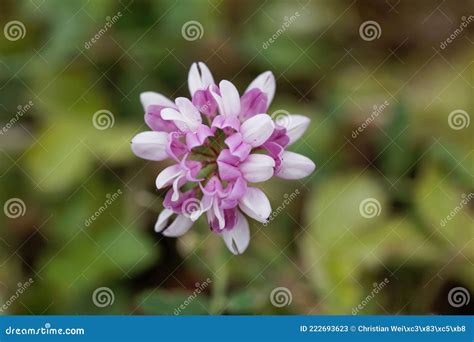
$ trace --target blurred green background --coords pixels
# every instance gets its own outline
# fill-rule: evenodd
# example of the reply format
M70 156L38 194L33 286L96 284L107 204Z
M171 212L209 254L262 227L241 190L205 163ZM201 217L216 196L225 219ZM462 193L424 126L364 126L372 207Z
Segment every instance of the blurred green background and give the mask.
M2 314L178 314L197 314L472 314L473 298L459 306L450 304L450 291L457 286L474 294L474 201L470 201L474 186L473 124L468 124L474 108L474 17L461 32L453 33L474 13L473 1L237 1L128 1L1 0L0 22L5 31L0 36L0 113L1 124L0 204L15 198L24 202L20 215L0 214L0 304L5 303ZM277 92L269 112L284 111L306 115L313 120L305 135L289 149L308 155L318 165L315 174L299 181L270 180L262 185L275 210L296 190L298 194L267 227L253 221L250 246L243 256L230 255L220 238L210 233L203 218L180 239L164 238L152 230L164 195L154 188L155 175L167 164L141 160L131 153L129 142L136 133L146 130L138 94L151 89L170 97L187 96L187 72L193 61L206 61L216 80L229 79L243 92L248 83L262 71L272 70L277 80ZM101 110L112 112L113 125L101 131L93 126L93 114ZM380 206L373 218L364 217L358 208L365 199L375 199ZM196 39L184 39L182 28L188 21L196 21L203 27ZM369 19L379 25L378 37L365 39L358 29ZM272 303L272 290L285 287L283 305ZM110 198L112 203L90 225L85 222ZM105 305L97 304L94 291L107 286ZM21 21L19 38L5 28L12 21ZM448 115L461 113L461 127L453 125ZM373 114L374 106L388 103L378 115ZM442 49L441 44L454 33L456 38ZM352 133L364 124L362 133ZM381 282L387 285L375 293ZM98 33L99 39L87 46ZM263 46L276 34L273 42Z

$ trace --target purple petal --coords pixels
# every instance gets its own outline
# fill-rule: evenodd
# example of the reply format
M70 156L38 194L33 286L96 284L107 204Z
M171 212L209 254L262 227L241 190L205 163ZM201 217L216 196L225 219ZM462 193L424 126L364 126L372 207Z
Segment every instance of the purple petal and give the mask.
M248 144L243 142L243 143L236 148L232 153L233 155L238 157L240 161L242 161L246 159L249 155L251 151L252 147Z
M268 108L268 99L267 95L260 90L261 89L254 88L245 93L240 99L241 103L241 110L240 115L241 119L245 120L259 113L266 113Z
M237 206L239 201L246 192L247 188L247 184L245 180L241 177L239 177L234 183L230 183L228 186L229 189L227 195L222 199L221 204L223 208L233 208Z
M178 214L183 214L183 203L184 203L191 198L195 198L195 190L191 189L183 193L179 193L179 196L177 200L173 200L174 191L175 190L171 189L166 193L164 200L163 201L163 206L167 209L169 209Z
M217 193L218 194L222 194L223 192L223 188L221 182L218 177L214 176L209 179L209 180L204 187L200 187L205 195L213 196Z
M268 142L268 141L261 146L268 152L269 156L273 158L275 162L275 165L274 174L278 173L281 168L281 154L284 152L284 148L278 144L274 142Z
M217 164L218 164L219 176L224 180L233 180L241 176L242 174L238 167L230 165L226 163L218 161Z
M186 155L181 162L181 168L185 171L186 175L186 179L189 181L196 182L202 181L202 179L200 179L196 178L202 168L202 166L201 162L197 161L189 160L190 161L185 161L187 155Z
M241 176L241 172L238 166L239 162L239 157L233 156L229 150L226 149L221 151L221 152L217 159L217 163L219 172L219 176L224 180L232 180L237 178Z
M186 143L188 150L190 150L195 147L203 145L207 137L212 136L213 136L213 132L209 126L203 125L201 124L197 130L196 132L188 132L186 135Z
M161 131L170 132L177 131L178 129L173 121L165 120L161 117L161 111L167 107L156 105L149 105L146 112L144 117L145 121L150 128L155 131Z
M229 148L230 152L232 152L239 147L242 143L242 136L240 133L236 133L226 138L225 141L226 144Z
M225 141L226 145L228 146L230 151L232 155L238 157L240 161L242 161L246 159L250 153L252 146L242 141L242 137L240 133L235 133L227 138Z
M200 90L196 91L192 97L192 103L199 111L203 113L207 116L212 118L215 115L217 107L217 103L208 89L204 90Z
M217 159L218 162L224 162L230 165L237 166L239 162L239 159L231 154L229 150L227 149L223 149L225 150L222 150Z
M283 147L283 148L287 146L290 140L287 134L287 132L285 128L279 126L275 126L275 128L272 134L268 140L267 139L266 143L271 142L273 142Z
M179 132L171 132L173 133L169 133L169 140L167 148L167 153L175 160L179 162L179 158L183 156L186 152L188 152L186 144L182 141L185 137L185 133Z
M224 209L225 226L224 227L225 230L231 229L236 225L237 221L237 214L238 212L236 208L231 208L233 209Z
M231 130L238 131L240 130L240 120L236 117L226 117L222 115L217 115L219 116L216 116L211 125L211 127L215 128L219 128L223 130L227 129L225 128L230 128Z

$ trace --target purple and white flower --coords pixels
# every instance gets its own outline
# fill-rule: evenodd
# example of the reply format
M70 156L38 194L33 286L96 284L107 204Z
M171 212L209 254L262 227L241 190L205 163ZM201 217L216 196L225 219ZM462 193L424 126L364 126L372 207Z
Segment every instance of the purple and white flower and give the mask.
M162 232L164 236L176 237L186 233L200 216L206 216L211 231L221 236L231 252L235 254L242 254L248 246L250 238L249 225L246 216L263 223L267 220L271 213L270 203L265 193L256 186L274 176L286 179L300 179L314 172L315 165L309 158L285 149L301 137L311 121L303 115L290 115L287 127L280 126L266 113L275 94L276 83L273 74L269 71L262 73L250 84L242 96L231 82L224 80L217 84L207 66L201 62L192 64L188 78L188 82L191 99L180 97L173 101L158 93L145 91L140 97L145 113L145 121L152 131L141 132L132 139L132 151L141 158L156 161L171 159L175 163L159 173L155 185L159 189L169 188L163 203L164 207L155 225L155 231Z

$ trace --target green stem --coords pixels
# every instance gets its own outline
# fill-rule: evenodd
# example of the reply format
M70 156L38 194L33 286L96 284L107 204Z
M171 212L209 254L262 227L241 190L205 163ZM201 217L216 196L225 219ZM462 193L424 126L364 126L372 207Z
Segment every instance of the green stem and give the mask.
M219 152L213 147L215 146L210 145L209 148L214 152L215 156L216 157L220 156L219 155Z
M205 153L201 151L193 151L193 153L199 155L210 158L214 158L216 156L209 154Z
M213 263L213 267L215 270L213 273L211 298L210 303L210 313L213 315L220 315L225 308L226 300L226 291L228 283L228 277L229 273L228 264L228 260L226 259L225 248L223 241L218 241L222 239L212 239L220 245L211 247L216 247L213 251L217 251L216 256Z

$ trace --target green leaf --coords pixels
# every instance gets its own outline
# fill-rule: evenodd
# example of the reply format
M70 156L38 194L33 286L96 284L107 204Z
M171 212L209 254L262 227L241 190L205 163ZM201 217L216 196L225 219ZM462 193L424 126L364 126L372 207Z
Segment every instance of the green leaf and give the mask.
M166 291L164 290L158 289L145 292L140 295L137 300L137 304L139 308L143 309L146 313L158 315L201 315L208 314L208 299L203 293L197 293L197 288L195 291L171 290Z
M238 291L229 295L229 297L224 307L225 311L228 311L234 313L252 313L257 311L265 305L268 300L267 291L260 289L258 290L254 288L246 288L246 289Z

